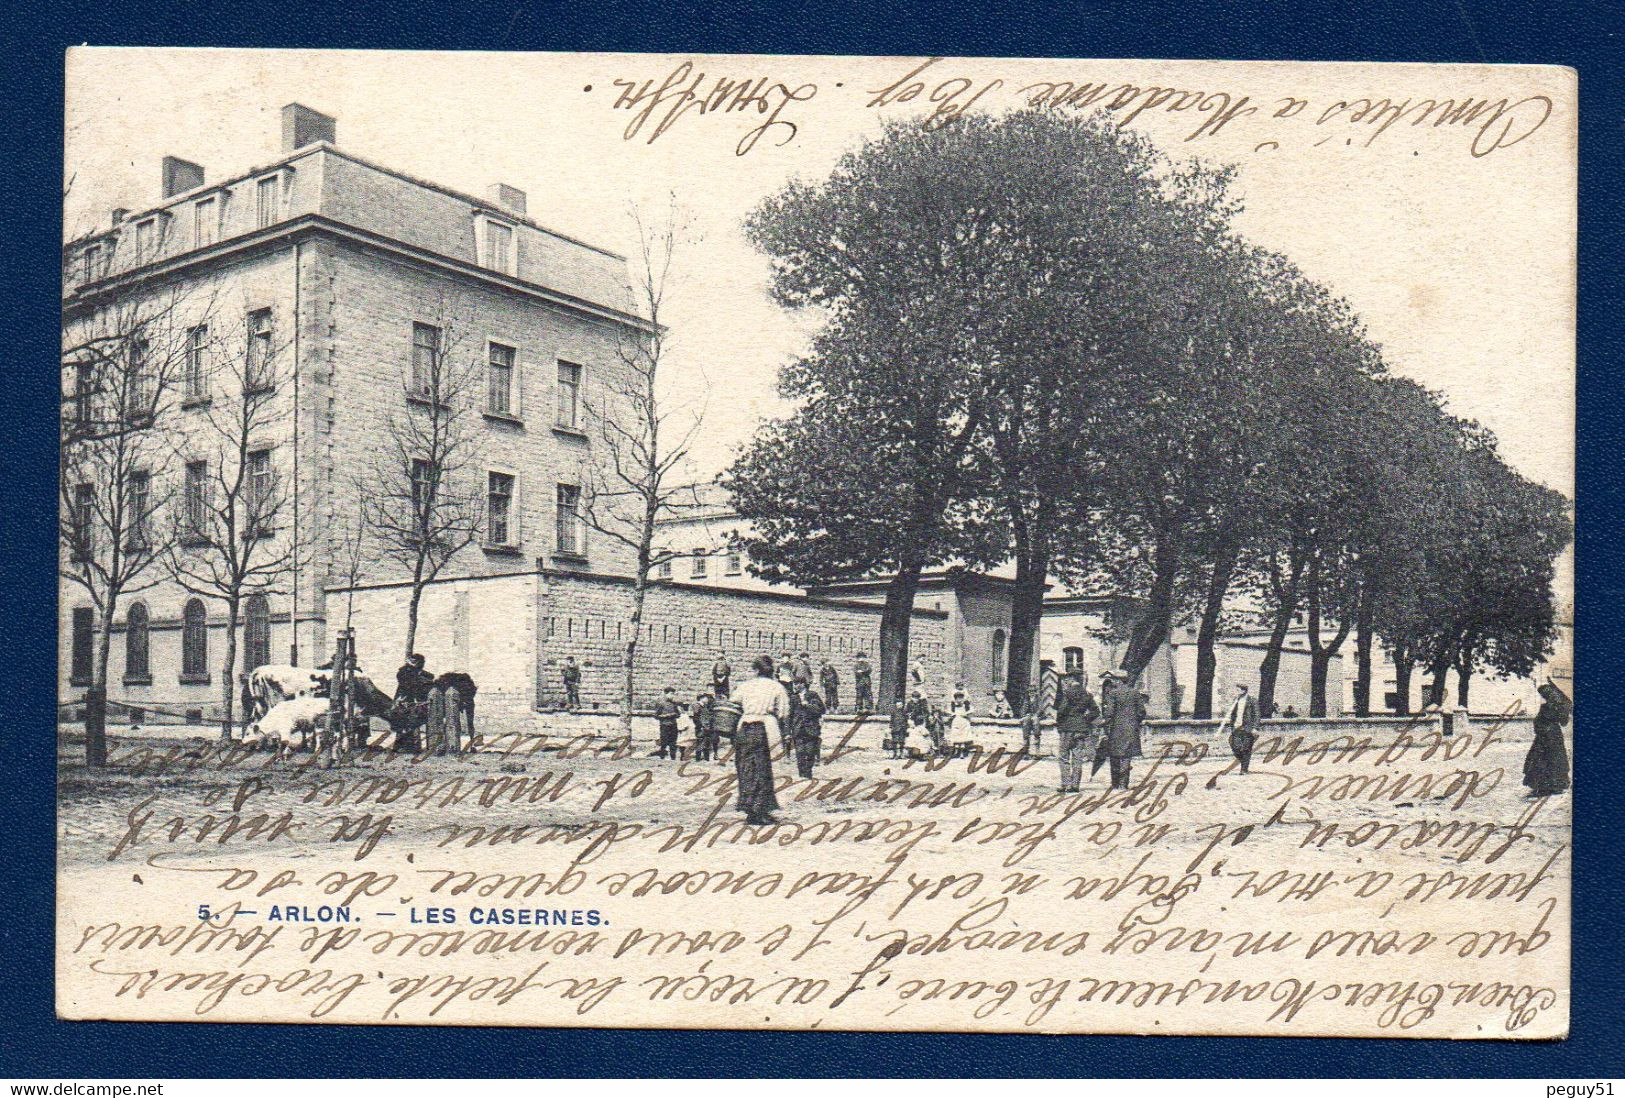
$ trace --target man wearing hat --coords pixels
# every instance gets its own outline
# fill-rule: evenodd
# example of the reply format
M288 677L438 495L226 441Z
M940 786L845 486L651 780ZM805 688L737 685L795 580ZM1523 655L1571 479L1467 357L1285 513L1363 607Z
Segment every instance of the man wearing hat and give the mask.
M1124 670L1106 672L1101 710L1103 737L1095 765L1098 770L1101 753L1110 760L1112 789L1127 789L1130 782L1132 759L1142 754L1141 732L1146 713L1145 699Z
M1220 734L1228 731L1230 747L1243 775L1248 773L1259 719L1257 701L1250 695L1247 683L1237 682L1235 686L1235 696L1219 727Z
M1089 743L1093 736L1100 708L1088 690L1081 670L1066 672L1058 684L1055 706L1061 793L1079 793L1084 760L1089 752ZM1033 721L1036 741L1037 710L1035 706L1029 714Z

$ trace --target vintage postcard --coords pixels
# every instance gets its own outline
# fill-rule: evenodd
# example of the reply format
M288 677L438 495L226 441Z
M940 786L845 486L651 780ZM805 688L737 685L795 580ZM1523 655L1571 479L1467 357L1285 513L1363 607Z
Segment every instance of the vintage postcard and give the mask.
M1577 82L1561 67L1034 59L79 49L68 52L62 344L57 1012L66 1019L1547 1039L1569 1030Z

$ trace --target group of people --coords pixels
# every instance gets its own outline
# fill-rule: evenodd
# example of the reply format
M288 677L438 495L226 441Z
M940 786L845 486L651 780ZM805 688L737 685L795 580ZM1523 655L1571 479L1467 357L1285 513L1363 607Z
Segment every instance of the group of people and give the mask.
M1089 691L1081 670L1064 674L1057 688L1055 708L1061 793L1074 793L1080 790L1084 760L1092 757L1091 776L1109 762L1112 789L1128 789L1133 759L1142 754L1142 732L1146 714L1146 697L1123 670L1110 670L1102 672L1099 703ZM1039 732L1036 702L1024 720L1024 747L1029 740L1036 751Z

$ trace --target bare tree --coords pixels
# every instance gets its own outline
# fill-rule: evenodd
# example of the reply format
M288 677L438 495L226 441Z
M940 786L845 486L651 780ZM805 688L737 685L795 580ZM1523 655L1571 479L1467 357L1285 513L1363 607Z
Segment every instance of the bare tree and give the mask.
M224 603L227 616L226 645L221 671L222 708L221 738L229 738L233 724L238 627L245 599L274 592L295 567L295 541L276 535L291 499L291 486L273 460L275 434L289 415L284 347L275 343L268 317L251 313L246 326L219 331L216 324L198 324L187 329L180 388L181 400L188 409L185 431L169 432L176 466L183 470L166 558L170 574L187 592Z
M114 620L122 599L162 581L171 530L159 521L173 487L163 470L168 449L157 425L168 413L185 357L184 295L174 290L147 292L137 288L111 304L87 308L65 323L61 353L63 394L60 434L59 575L85 590L91 604L95 631L85 712L87 766L106 765L107 673Z
M687 423L674 422L661 372L670 344L661 318L673 280L674 259L694 241L687 218L672 199L660 224L650 226L635 206L629 211L637 235L637 250L631 261L631 285L635 306L649 326L624 336L617 349L621 368L603 380L599 397L587 401L588 416L602 442L601 454L587 472L588 488L581 515L588 527L631 550L634 555L633 594L623 655L622 725L629 730L636 689L636 662L647 594L655 569L674 558L671 550L654 546L654 536L659 522L700 505L694 486L683 477L692 443L703 419L703 407L683 413Z
M414 324L412 360L403 384L405 403L401 413L390 418L386 440L363 477L360 503L368 534L381 555L406 569L411 583L404 648L405 658L414 651L422 593L451 559L475 540L484 523L484 492L472 469L478 454L475 402L480 392L480 360L465 351L469 327L441 298L433 324Z

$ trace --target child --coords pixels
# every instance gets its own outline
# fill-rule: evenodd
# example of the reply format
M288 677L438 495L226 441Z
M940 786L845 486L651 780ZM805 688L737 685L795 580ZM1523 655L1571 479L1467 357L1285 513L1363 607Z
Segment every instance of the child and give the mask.
M717 738L712 718L713 699L710 692L702 690L696 697L692 710L692 717L695 735L695 760L700 761L710 761L715 758Z

